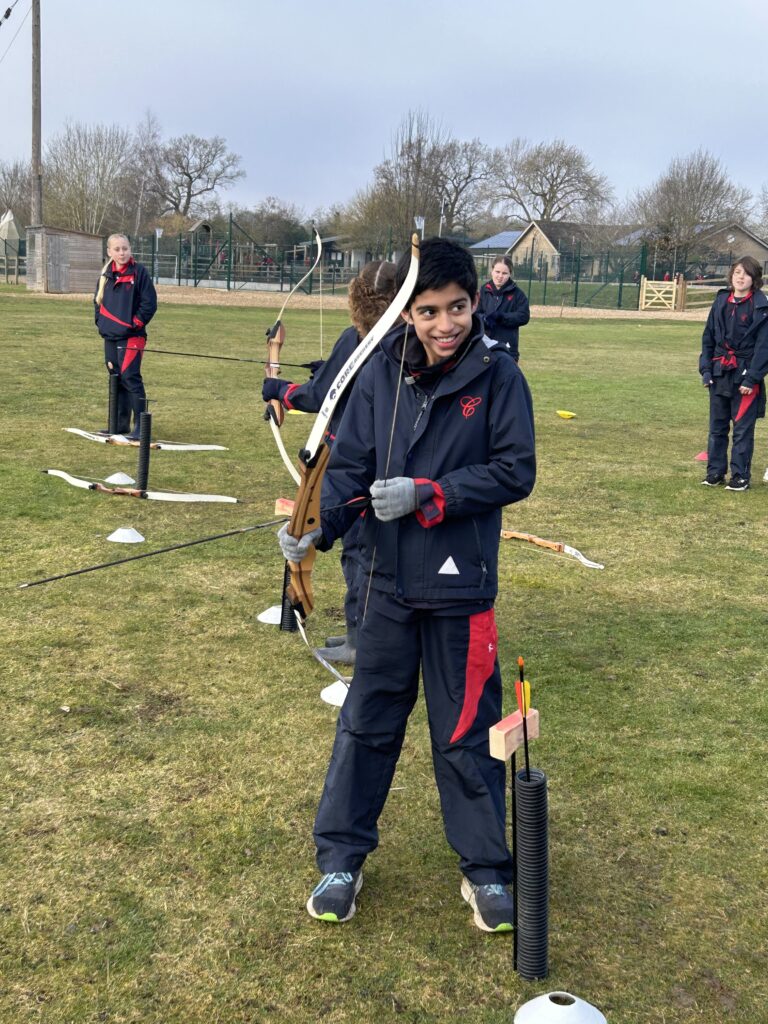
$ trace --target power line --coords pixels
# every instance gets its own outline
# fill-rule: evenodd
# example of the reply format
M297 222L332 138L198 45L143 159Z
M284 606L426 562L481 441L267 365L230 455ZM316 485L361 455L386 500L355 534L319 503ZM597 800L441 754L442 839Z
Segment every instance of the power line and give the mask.
M0 65L2 63L21 30L32 9L31 4L20 24L10 43L0 58ZM14 3L5 12L0 22L0 27L9 17L11 12L18 2L18 0L14 0Z

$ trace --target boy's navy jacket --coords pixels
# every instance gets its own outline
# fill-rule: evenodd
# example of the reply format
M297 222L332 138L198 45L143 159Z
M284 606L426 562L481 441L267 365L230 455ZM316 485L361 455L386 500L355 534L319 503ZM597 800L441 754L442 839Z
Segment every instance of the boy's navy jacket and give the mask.
M699 370L702 375L709 373L714 377L717 394L721 391L717 382L724 377L730 388L742 385L752 387L762 382L768 370L768 297L759 289L752 294L751 322L743 333L739 332L734 336L739 339L732 343L728 339L733 336L729 329L728 317L732 314L736 315L748 303L729 304L730 289L721 289L717 294L709 314L703 334ZM735 373L730 374L721 361L729 359L729 348L735 357ZM761 397L764 404L765 396L763 391Z
M101 305L97 305L94 298L96 326L100 334L111 341L121 341L134 337L146 337L146 326L156 312L157 302L155 287L146 268L132 259L121 270L117 270L113 261L106 272L107 280Z
M362 339L355 326L349 326L338 338L328 358L320 364L306 383L289 386L282 400L287 408L309 413L314 413L319 411L332 384ZM328 426L329 441L332 441L338 424L341 420L344 410L353 390L350 385L343 393L334 411Z
M414 513L388 523L377 520L371 509L366 512L360 537L361 559L368 567L374 559L371 585L407 603L493 600L498 590L498 554L502 507L529 496L536 478L532 403L526 380L506 349L483 335L481 320L475 315L472 331L455 361L400 374L405 325L392 329L360 372L333 446L322 489L322 537L317 548L325 550L350 527L360 512L337 506L367 493L374 480L403 476L438 484L445 498L444 518L428 529L421 525ZM423 364L424 350L410 329L408 348Z
M506 346L517 360L519 353L519 327L527 324L530 319L529 303L525 294L510 277L499 291L491 280L480 289L478 312L484 319L490 316L491 322L487 327L488 334Z

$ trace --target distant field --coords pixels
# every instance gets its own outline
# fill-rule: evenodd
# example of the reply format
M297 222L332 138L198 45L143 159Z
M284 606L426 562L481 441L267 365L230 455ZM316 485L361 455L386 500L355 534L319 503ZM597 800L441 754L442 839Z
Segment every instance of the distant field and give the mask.
M740 495L703 488L696 454L706 446L707 407L696 371L701 324L658 320L536 319L521 332L522 362L536 405L539 478L532 498L505 511L505 526L573 545L607 567L600 572L521 542L503 541L497 619L509 710L517 655L524 655L543 734L531 749L550 786L551 884L550 978L537 984L522 982L512 970L510 941L478 933L459 894L459 872L443 836L423 706L417 705L354 921L338 929L310 921L303 906L316 877L310 831L334 733L335 712L317 698L328 679L297 636L257 623L257 613L279 600L284 565L270 529L23 591L17 583L271 519L275 497L294 491L261 415L259 365L149 355L144 368L158 437L224 444L224 453L152 453L151 486L237 495L241 506L171 505L96 495L40 473L48 466L95 478L136 468L136 453L92 444L63 432L66 425L101 427L106 417L106 376L88 302L34 298L0 289L3 408L1 445L3 743L0 749L0 1020L15 1024L256 1024L277 1021L509 1024L518 1005L542 992L565 988L600 1006L611 1024L759 1024L768 998L768 920L765 915L768 733L765 568L768 557L768 430L759 422L754 488ZM227 306L162 304L150 334L152 347L259 358L275 308ZM318 557L313 643L341 627L343 589L337 554ZM288 307L284 360L299 363L318 356L318 311ZM284 428L288 450L297 451L309 434L310 418L290 416ZM132 548L106 543L107 534L127 525L141 531L147 542ZM338 308L323 313L326 350L348 321Z

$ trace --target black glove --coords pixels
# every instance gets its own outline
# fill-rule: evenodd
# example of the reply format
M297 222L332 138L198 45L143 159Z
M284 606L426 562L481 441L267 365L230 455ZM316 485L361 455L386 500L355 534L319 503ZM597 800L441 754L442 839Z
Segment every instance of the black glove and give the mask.
M713 379L712 375L708 370L701 374L703 386L708 387L712 385Z
M277 378L265 378L262 387L262 399L266 402L273 400L282 401L283 395L291 385L291 381L287 381Z

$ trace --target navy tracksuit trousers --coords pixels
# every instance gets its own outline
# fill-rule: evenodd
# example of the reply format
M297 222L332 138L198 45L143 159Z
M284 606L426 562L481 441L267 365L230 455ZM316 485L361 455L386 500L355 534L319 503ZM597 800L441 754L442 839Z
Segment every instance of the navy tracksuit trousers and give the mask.
M118 434L128 434L131 429L131 414L133 413L134 430L138 433L140 413L146 410L146 394L141 373L142 354L146 344L146 339L142 337L131 337L126 340L116 341L104 337L105 351L105 363L110 373L117 373L119 377L118 402Z
M715 395L712 384L710 388L710 415L708 449L708 476L724 476L728 465L727 454L730 426L733 421L730 467L732 476L750 479L755 430L759 404L758 399L762 385L754 385L751 395L742 395L735 387L732 395Z
M360 624L354 677L339 716L332 755L314 827L318 866L323 873L342 871L356 872L378 844L377 822L388 794L405 734L407 720L416 701L421 670L430 731L433 763L447 839L459 856L461 872L476 884L511 882L513 862L505 840L505 763L489 757L488 728L501 718L501 679L496 652L497 640L493 609L473 615L454 615L402 606L385 594L371 590L364 620Z

